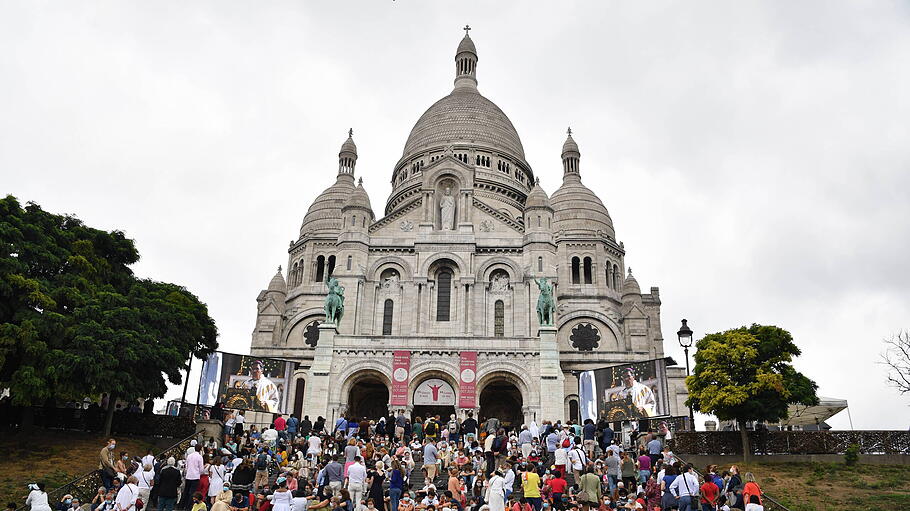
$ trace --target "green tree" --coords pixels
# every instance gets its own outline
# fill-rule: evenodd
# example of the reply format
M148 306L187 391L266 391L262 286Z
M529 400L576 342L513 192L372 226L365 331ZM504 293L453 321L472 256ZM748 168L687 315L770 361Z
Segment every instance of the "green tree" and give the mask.
M721 420L736 420L741 434L744 458L748 461L751 454L746 427L748 421L777 422L788 417L788 406L795 403L810 405L818 404L817 384L793 368L791 361L801 353L789 332L777 326L754 325L707 335L696 344L694 373L686 379L689 395L686 404L699 412L713 414Z
M0 200L0 386L9 388L14 405L35 406L56 399L69 399L108 392L111 396L106 424L109 429L116 397L128 399L161 397L168 383L179 384L190 356L203 357L217 347L215 324L198 298L180 286L136 278L128 266L140 259L134 244L119 231L109 232L88 227L75 217L48 213L32 202L23 208L13 196Z

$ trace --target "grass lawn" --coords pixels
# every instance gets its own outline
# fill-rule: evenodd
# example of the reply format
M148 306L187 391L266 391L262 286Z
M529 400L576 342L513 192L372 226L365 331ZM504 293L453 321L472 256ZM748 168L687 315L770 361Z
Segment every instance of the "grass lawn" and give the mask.
M794 511L825 510L847 511L888 510L910 510L910 466L894 465L858 465L849 467L842 463L765 463L767 464L740 465L741 473L752 471L763 491Z
M9 502L15 502L21 508L28 493L27 484L32 482L43 481L48 491L67 483L79 476L98 468L100 450L106 443L106 438L98 434L67 431L36 429L28 434L0 434L0 504L5 505ZM152 445L146 441L116 436L117 441L116 454L124 450L131 456L138 455L143 456ZM52 502L52 507L57 504Z

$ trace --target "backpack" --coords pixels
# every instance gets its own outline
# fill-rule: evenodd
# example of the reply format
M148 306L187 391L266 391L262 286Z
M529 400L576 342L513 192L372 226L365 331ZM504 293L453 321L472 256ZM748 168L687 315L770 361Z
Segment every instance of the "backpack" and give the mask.
M256 470L266 470L268 466L268 457L265 453L261 453L257 458L255 465Z
M569 439L568 437L563 440L562 445L563 448L569 448L571 444Z
M498 436L494 438L491 448L493 452L499 452L502 446L502 441L501 437Z
M457 435L458 429L458 423L453 420L448 423L448 429L450 433L456 433Z
M425 430L425 434L429 436L435 436L437 432L438 426L435 422L432 421L426 425Z

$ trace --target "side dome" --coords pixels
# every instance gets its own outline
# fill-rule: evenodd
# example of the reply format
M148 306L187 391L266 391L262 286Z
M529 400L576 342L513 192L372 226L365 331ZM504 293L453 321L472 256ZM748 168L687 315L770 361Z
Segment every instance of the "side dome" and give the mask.
M287 286L281 270L281 266L279 266L277 272L270 282L267 289L269 291L273 291L278 292L282 294L286 294L287 290Z
M577 176L566 177L562 186L554 192L550 199L554 212L554 226L556 231L564 231L568 234L575 234L594 235L598 230L603 231L612 238L616 238L611 218L606 208L598 196L583 184Z
M357 187L353 191L346 199L342 207L342 210L355 209L361 209L369 212L371 218L375 218L372 210L369 196L362 184L362 179L359 179Z
M641 295L641 291L638 282L632 274L631 268L628 269L628 274L624 281L622 289L622 293L623 297L631 295Z
M403 160L428 149L457 144L470 145L496 151L503 151L514 157L523 161L525 156L520 138L511 121L500 108L472 87L457 88L428 108L413 127L405 144L402 156Z
M335 183L324 191L313 201L304 218L300 230L300 236L303 237L306 233L331 232L339 232L342 228L342 206L355 189L352 174L339 174Z
M539 180L537 180L534 186L529 193L525 205L525 210L536 208L552 210L551 202L547 194L539 185Z

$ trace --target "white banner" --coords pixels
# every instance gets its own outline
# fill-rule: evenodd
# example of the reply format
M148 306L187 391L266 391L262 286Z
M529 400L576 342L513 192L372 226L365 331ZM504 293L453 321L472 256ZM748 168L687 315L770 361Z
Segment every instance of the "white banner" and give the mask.
M413 403L415 405L427 405L440 406L455 405L456 395L451 385L442 379L432 378L424 381L415 389Z

